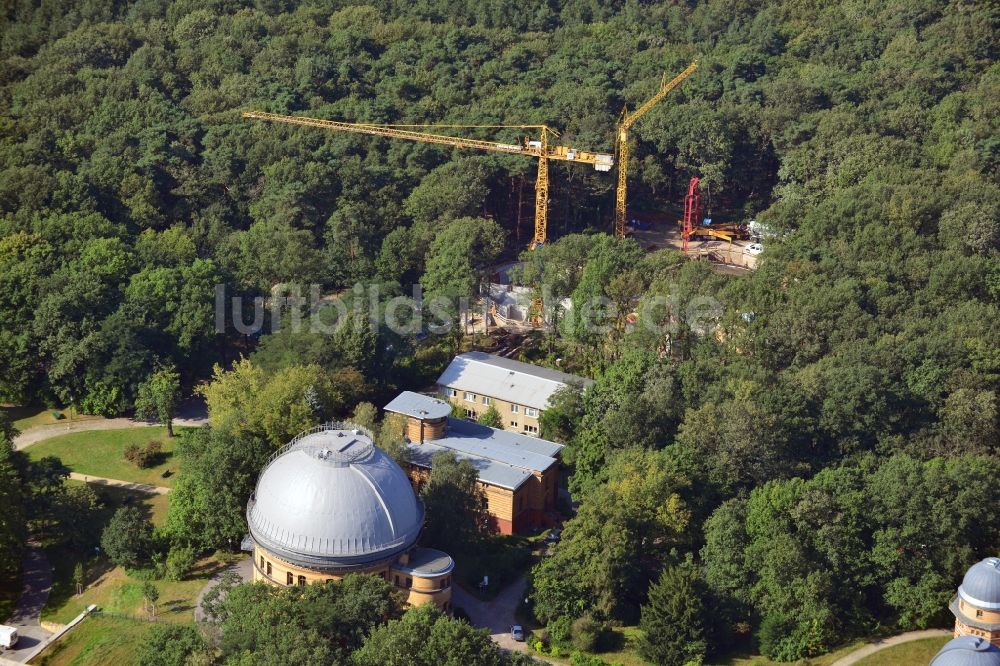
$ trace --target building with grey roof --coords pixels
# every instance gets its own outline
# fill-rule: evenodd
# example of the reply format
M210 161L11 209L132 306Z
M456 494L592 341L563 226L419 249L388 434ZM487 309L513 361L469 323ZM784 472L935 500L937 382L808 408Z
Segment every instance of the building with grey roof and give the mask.
M551 523L557 491L560 444L542 439L447 416L451 409L450 405L436 398L405 391L387 405L384 410L406 416L403 432L412 480L417 487L427 479L437 453L450 453L457 459L467 461L476 468L481 486L487 498L488 508L500 533L513 533Z
M949 641L935 656L928 666L1000 666L1000 648L992 644L985 638L973 636L960 636Z
M468 352L456 356L437 380L439 394L470 418L476 418L492 405L500 414L504 429L538 435L540 414L548 407L553 394L560 388L572 383L587 387L593 384L593 380L483 352Z
M988 557L970 567L949 606L956 619L955 628L955 636L970 636L983 638L1000 648L1000 557Z
M410 604L434 603L445 609L450 608L450 575L454 564L446 553L414 546L424 523L424 511L405 472L374 444L370 433L350 424L328 423L300 434L274 455L262 472L246 509L254 567L254 579L285 587L334 580L354 571L380 576L404 590Z

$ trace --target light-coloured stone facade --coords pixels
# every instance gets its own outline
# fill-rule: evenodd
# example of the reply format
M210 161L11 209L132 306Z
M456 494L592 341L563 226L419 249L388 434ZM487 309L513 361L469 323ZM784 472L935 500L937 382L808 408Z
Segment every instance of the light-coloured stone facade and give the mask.
M461 414L470 419L476 419L492 406L499 412L503 429L510 431L537 436L540 432L539 427L540 410L490 396L459 390L449 387L441 387L440 394L442 398L458 408Z
M990 641L994 645L1000 648L1000 611L981 609L967 602L960 596L956 595L949 606L956 618L954 633L954 637L965 636L973 636L982 637Z
M391 583L403 592L407 604L414 607L432 602L445 611L451 611L452 581L452 572L450 568L441 572L421 572L408 566L409 554L405 553L388 562L378 562L369 567L352 570L348 573L361 573L379 577ZM349 572L320 571L301 567L284 561L255 543L253 551L253 582L262 582L281 587L289 587L340 580Z

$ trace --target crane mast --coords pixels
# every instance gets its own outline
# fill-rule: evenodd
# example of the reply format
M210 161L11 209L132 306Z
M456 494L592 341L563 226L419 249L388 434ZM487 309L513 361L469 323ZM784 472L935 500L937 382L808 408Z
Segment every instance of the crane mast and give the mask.
M697 69L699 61L694 61L684 70L670 81L662 84L660 90L631 114L627 113L627 109L623 110L617 133L618 182L616 191L615 226L615 236L623 239L625 235L627 187L627 168L629 152L628 141L628 131L634 123L642 117L658 103L672 90Z
M529 156L538 159L538 172L536 181L535 228L531 248L545 243L547 238L547 214L549 183L548 176L548 160L552 159L590 164L598 171L609 171L613 164L613 156L558 145L553 146L548 143L548 136L559 137L558 132L544 125L502 125L482 126L460 125L400 125L351 123L298 116L292 116L255 111L249 111L242 114L246 118L328 129L337 131L408 140L460 148ZM523 144L509 143L450 136L412 129L434 127L484 127L530 129L539 131L539 140L528 140Z

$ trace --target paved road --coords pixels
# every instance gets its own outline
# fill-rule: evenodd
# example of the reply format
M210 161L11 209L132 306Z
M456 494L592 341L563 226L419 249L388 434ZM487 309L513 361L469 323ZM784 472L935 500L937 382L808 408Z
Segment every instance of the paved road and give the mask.
M99 430L112 430L132 428L157 426L159 423L125 418L114 418L110 419L95 419L38 426L29 429L14 438L14 445L16 450L21 450L40 441L70 433ZM192 409L182 413L182 416L173 421L173 425L177 427L197 427L207 424L208 420L203 409Z
M526 585L525 577L521 577L503 589L493 601L488 602L480 601L457 585L453 586L453 593L452 603L454 607L459 607L467 612L474 626L488 629L494 642L502 648L528 653L528 648L525 642L514 641L510 635L510 627L516 623L515 611L525 591ZM544 657L534 654L535 659L547 661Z
M834 662L831 666L849 666L872 654L892 646L915 640L940 636L952 636L952 631L937 629L926 630L909 632L888 638L878 640L847 655Z
M41 546L33 542L29 546L23 561L22 595L13 614L4 624L17 627L20 638L14 650L4 651L3 658L17 662L23 662L34 649L52 634L39 626L40 615L50 593L52 582L52 569Z
M92 484L111 486L144 493L164 495L170 493L170 488L121 480L82 474L74 472L70 472L70 478L74 480L83 481Z

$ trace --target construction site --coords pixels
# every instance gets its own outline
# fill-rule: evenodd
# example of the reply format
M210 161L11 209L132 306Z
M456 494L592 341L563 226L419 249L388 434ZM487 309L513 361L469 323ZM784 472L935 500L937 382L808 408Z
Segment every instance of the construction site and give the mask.
M632 112L625 107L618 118L614 155L557 144L561 133L546 125L489 125L427 124L417 125L354 123L253 111L243 112L243 118L446 146L455 148L529 157L538 161L535 181L534 232L529 247L534 250L548 242L548 209L550 202L549 160L587 164L599 172L610 172L617 162L613 232L619 240L631 236L646 250L675 249L692 259L711 262L716 271L735 274L755 269L763 247L760 236L751 228L755 223L715 223L703 214L699 176L691 177L680 216L662 212L630 214L627 201L630 146L629 130L697 69L696 60L670 80L665 74L658 91ZM529 288L513 284L507 276L510 263L490 269L491 278L484 292L481 316L469 319L467 332L476 333L478 323L486 331L491 326L521 330L541 327L543 307L540 299L531 297ZM494 130L508 134L512 130L532 132L517 142L479 139L437 133L437 131Z

